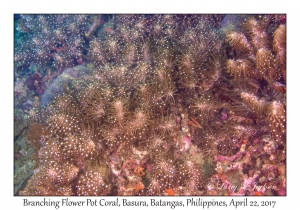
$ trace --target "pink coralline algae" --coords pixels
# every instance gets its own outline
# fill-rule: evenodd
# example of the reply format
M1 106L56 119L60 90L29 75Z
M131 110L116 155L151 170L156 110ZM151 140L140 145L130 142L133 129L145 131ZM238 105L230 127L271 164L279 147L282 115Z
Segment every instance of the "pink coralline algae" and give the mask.
M192 145L191 138L185 135L181 138L182 147L181 151L185 151L189 149L191 146Z

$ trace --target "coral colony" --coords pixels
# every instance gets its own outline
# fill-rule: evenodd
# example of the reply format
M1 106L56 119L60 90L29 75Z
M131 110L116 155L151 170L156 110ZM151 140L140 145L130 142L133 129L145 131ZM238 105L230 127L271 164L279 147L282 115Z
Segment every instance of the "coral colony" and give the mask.
M15 52L14 56L15 86L15 195L144 195L286 195L286 15L161 15L127 15L15 15Z

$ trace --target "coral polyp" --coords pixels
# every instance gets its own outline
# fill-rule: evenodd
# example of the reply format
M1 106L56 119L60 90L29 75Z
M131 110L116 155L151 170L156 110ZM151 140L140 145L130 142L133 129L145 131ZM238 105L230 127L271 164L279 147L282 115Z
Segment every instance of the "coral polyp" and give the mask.
M285 123L286 119L285 108L283 103L276 101L272 101L267 108L267 115L269 123L269 125L273 134L274 138L278 140L279 138L280 140L284 139L285 133Z
M165 158L167 159L159 160L154 164L156 165L154 169L153 170L155 171L154 175L156 178L156 180L159 180L160 184L163 188L164 189L173 189L180 184L181 179L183 178L181 173L178 168L178 163L176 163L176 160L169 159Z
M286 142L286 33L285 16L267 15L170 15L93 15L20 15L16 24L16 46L14 58L15 66L15 137L16 147L14 156L16 164L15 193L19 195L49 196L150 195L168 196L189 195L284 195L286 190L285 180ZM27 152L18 148L28 143ZM254 186L270 186L255 190ZM220 189L220 185L229 187Z

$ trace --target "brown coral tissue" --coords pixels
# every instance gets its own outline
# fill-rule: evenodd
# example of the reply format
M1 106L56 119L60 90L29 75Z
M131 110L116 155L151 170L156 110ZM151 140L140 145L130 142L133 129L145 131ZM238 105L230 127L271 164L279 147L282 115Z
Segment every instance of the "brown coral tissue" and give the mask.
M30 196L91 196L108 195L125 196L216 195L286 195L286 26L285 15L198 15L194 14L108 15L28 15L18 15L15 33L15 79L19 91L26 100L18 100L16 93L15 108L23 110L29 123L25 129L25 138L34 151L35 168L32 174L16 194ZM37 96L28 90L20 91L21 83L27 82L32 74L39 74L44 93Z

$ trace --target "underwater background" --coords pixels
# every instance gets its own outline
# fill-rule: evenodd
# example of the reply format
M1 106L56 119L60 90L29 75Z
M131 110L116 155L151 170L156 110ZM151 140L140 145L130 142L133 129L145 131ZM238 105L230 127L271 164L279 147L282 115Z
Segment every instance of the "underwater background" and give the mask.
M286 195L286 14L254 15L197 14L101 15L28 15L15 15L14 56L14 195Z

